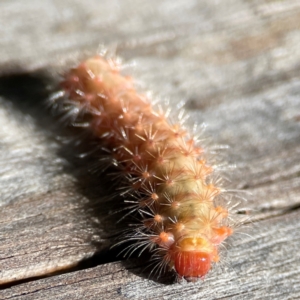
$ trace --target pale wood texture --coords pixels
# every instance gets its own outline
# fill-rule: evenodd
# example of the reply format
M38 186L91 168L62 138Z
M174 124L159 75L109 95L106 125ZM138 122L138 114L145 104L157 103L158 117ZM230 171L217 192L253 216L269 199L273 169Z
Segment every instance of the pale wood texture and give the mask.
M0 293L0 299L300 299L300 211L300 21L300 2L267 0L194 1L190 0L166 1L98 1L94 0L40 1L2 0L0 4L0 218L0 283L4 289ZM48 93L47 88L58 76L58 72L81 57L95 53L100 44L104 44L124 58L126 63L137 65L128 72L162 97L168 97L174 110L184 99L190 125L204 122L208 125L204 135L211 145L229 145L229 149L221 151L222 159L237 167L227 172L231 181L227 188L243 190L252 194L237 193L249 201L241 203L240 210L250 215L251 223L237 229L237 233L229 239L223 260L207 277L204 282L166 284L158 280L147 279L147 274L140 262L110 262L119 259L114 252L107 251L114 228L106 216L107 212L105 179L88 175L85 166L74 158L73 150L61 143L54 119L44 105ZM55 275L57 271L66 273ZM54 275L44 278L35 277Z

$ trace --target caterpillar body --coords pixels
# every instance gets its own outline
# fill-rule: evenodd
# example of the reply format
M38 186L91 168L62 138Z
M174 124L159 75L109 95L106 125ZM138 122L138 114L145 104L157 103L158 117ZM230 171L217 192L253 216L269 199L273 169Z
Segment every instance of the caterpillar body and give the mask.
M147 97L137 92L133 80L129 77L121 75L119 64L115 60L99 55L86 60L65 74L61 87L64 101L72 104L78 114L84 114L88 120L88 129L93 136L100 139L103 146L109 150L113 163L118 169L123 182L129 187L128 194L132 196L134 208L132 212L138 220L130 236L126 235L124 239L134 241L131 250L149 249L153 259L158 259L157 267L173 269L179 278L184 278L189 281L194 281L205 276L211 268L212 264L219 261L219 245L233 232L228 220L228 209L218 204L224 190L213 182L214 167L209 165L204 157L204 150L197 144L197 140L182 127L180 123L174 124L168 121L166 115L153 109Z

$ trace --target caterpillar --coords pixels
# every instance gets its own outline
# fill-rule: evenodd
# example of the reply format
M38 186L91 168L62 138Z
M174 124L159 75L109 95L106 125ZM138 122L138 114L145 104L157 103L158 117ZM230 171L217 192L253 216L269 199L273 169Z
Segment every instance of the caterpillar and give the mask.
M159 110L155 110L146 96L138 92L132 78L121 74L121 67L117 61L100 54L86 60L67 72L60 84L61 90L53 99L65 103L71 104L73 108L70 114L74 123L80 114L87 120L87 129L109 153L113 165L117 168L121 178L121 183L128 187L125 194L131 197L130 205L134 205L129 214L135 214L136 224L129 235L124 236L124 241L131 241L130 251L142 251L148 248L153 260L157 262L157 268L174 270L178 277L190 281L195 281L205 276L210 270L213 264L219 261L219 246L233 231L228 215L228 209L222 205L223 188L214 183L215 168L206 161L204 150L198 143L197 138L192 135L181 124L168 121L167 115Z

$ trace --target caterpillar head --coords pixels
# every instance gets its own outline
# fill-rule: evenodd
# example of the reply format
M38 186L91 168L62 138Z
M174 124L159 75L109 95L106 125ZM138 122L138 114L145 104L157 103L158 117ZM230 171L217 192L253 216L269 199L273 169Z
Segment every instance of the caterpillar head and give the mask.
M189 237L183 239L179 242L173 255L173 264L176 271L179 276L189 281L195 281L203 277L210 271L212 262L218 261L218 256L217 252L216 247L207 240L201 237Z
M196 252L191 251L187 252L179 252L175 255L174 264L175 269L178 275L183 278L183 277L188 281L195 281L199 278L203 278L207 274L211 268L211 257L208 253L202 252Z

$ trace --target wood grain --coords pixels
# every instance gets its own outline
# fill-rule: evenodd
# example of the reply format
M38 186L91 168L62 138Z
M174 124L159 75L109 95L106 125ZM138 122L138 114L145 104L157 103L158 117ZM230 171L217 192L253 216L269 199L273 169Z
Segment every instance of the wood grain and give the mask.
M94 0L38 1L3 0L0 4L0 164L0 283L4 289L0 293L0 299L141 299L296 299L300 297L299 241L300 169L300 4L298 0L274 1L241 0L219 1L135 1L98 1ZM114 226L106 216L107 210L105 178L95 178L87 172L87 167L74 156L77 150L59 138L64 130L55 125L55 120L44 106L51 85L59 78L59 72L80 58L96 52L100 43L116 51L129 64L137 66L125 69L162 98L168 97L174 110L184 99L189 124L206 122L205 141L213 149L213 145L229 145L229 149L218 151L218 156L237 167L227 171L229 179L228 189L243 191L233 194L249 200L241 202L239 209L250 217L252 223L237 228L237 233L229 240L223 261L208 276L205 281L194 284L165 284L158 280L149 280L141 262L111 262L119 259L114 252L107 252ZM44 279L36 277L53 275Z
M213 299L297 299L300 295L300 274L296 267L299 263L300 255L296 252L290 255L291 244L295 246L300 242L299 225L299 212L275 218L270 221L262 221L255 226L256 231L250 230L246 233L252 234L242 238L234 237L234 245L230 250L228 259L231 263L218 267L214 273L209 274L205 281L194 284L188 283L167 285L140 278L141 268L128 263L125 268L123 264L117 262L103 265L94 268L43 279L15 286L0 293L0 299L99 299L99 297L107 299Z

